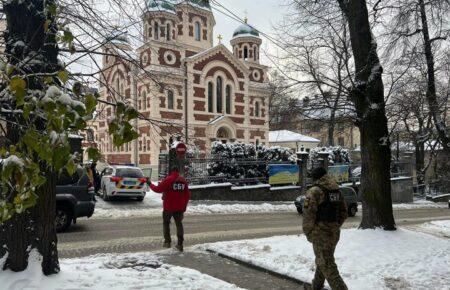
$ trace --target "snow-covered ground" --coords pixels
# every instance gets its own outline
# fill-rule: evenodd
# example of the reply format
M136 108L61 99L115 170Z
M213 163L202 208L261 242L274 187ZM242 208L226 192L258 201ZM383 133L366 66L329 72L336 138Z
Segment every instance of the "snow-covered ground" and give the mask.
M115 200L107 202L103 201L100 197L97 197L97 202L93 218L105 219L141 217L160 215L162 211L162 203L161 194L148 191L142 203L134 200ZM226 214L276 212L291 212L295 213L296 209L293 202L258 202L202 201L192 201L188 207L187 214ZM425 200L415 200L414 203L404 204L393 204L393 210L439 208L444 208L448 207L447 203L437 203ZM358 212L362 211L361 204Z
M160 215L162 211L162 204L161 195L153 192L148 192L143 202L120 200L109 202L104 202L101 198L97 198L97 202L94 214L91 218L120 218L143 217L158 215ZM193 201L188 207L187 214L227 214L246 213L269 212L295 212L296 210L293 202L250 203L238 203L214 201Z
M148 253L124 254L113 254L94 256L78 259L60 259L61 273L48 277L42 276L39 255L32 251L28 269L20 273L14 273L10 271L0 271L1 289L12 290L93 290L108 290L147 289L162 290L185 289L199 290L208 289L241 289L236 286L191 269L175 266L160 263L155 255Z
M344 280L351 289L450 289L450 240L423 233L402 229L392 232L388 232L380 230L364 230L350 229L341 231L341 239L336 252L336 262ZM312 247L303 234L299 236L279 236L261 239L214 243L201 246L268 269L305 281L312 281L315 265Z
M450 220L442 220L438 221L432 221L421 225L419 228L426 232L430 232L439 235L449 238L450 238Z

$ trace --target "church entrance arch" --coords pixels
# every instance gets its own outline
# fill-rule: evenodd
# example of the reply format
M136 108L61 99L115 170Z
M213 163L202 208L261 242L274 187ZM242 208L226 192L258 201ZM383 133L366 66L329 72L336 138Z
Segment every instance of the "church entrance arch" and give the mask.
M216 135L216 139L219 140L223 143L227 143L234 140L233 132L228 127L222 126L217 131Z

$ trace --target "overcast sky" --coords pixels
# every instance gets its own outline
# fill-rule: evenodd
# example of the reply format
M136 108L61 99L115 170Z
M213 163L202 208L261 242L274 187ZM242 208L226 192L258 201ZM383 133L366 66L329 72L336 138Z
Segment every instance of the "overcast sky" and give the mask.
M257 29L269 35L273 35L273 26L280 22L287 11L285 6L283 6L284 1L280 0L218 0L222 5L230 10L242 19L245 17L245 12L247 12L248 22ZM215 35L215 43L217 44L218 40L217 37L220 33L223 37L223 42L229 47L229 42L235 29L241 24L238 21L230 18L219 12L218 9L224 10L223 9L213 4L213 12L216 20ZM264 38L264 48L266 45L273 46L275 45Z

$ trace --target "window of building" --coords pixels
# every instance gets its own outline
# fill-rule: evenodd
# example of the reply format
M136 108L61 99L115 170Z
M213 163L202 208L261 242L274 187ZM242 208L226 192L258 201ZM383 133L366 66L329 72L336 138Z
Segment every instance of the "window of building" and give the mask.
M338 140L338 145L342 147L346 146L345 145L344 138L343 137L339 137Z
M247 60L248 58L248 49L246 45L244 48L244 60Z
M223 82L222 77L218 76L217 78L216 85L216 107L217 113L222 113L223 107Z
M168 23L166 26L166 31L167 29L166 34L166 40L169 41L171 40L171 25Z
M210 112L212 113L214 109L213 104L213 91L214 89L213 84L214 83L210 82L208 84L208 112Z
M167 94L167 97L168 109L174 109L174 94L172 90L169 90Z
M92 129L87 129L86 133L87 141L90 142L94 142L94 133Z
M259 102L255 102L255 116L258 117L260 116L260 106Z
M154 28L154 36L157 41L159 38L159 29L160 31L159 26L160 25L156 22L155 21Z
M254 59L256 62L257 58L257 48L255 45L254 50Z
M199 22L195 22L195 39L196 41L200 41L201 39L201 26Z
M150 107L148 103L147 102L147 95L145 89L142 93L142 100L144 104L144 108L146 108Z
M226 114L231 114L231 87L232 86L228 85L226 87Z

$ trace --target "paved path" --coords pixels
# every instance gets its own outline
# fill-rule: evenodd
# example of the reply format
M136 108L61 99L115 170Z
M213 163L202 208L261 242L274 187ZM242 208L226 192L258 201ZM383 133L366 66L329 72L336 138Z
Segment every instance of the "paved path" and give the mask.
M293 281L281 278L249 267L243 266L234 262L217 256L216 254L200 252L186 252L181 254L177 253L169 252L164 254L158 255L165 263L198 270L203 273L217 278L245 289L258 290L281 289L303 289L303 284L298 283Z
M79 220L77 225L73 227L66 233L58 234L59 244L58 243L60 257L80 257L100 253L109 253L114 252L121 253L160 250L162 241L161 232L161 217L103 220ZM301 234L302 217L295 213L280 213L229 214L203 215L189 215L185 217L186 246L212 242L254 238L288 234ZM395 211L396 220L398 225L410 225L438 219L450 219L450 209L427 209L399 210ZM357 217L348 219L344 226L348 227L356 227L361 220L359 212Z

